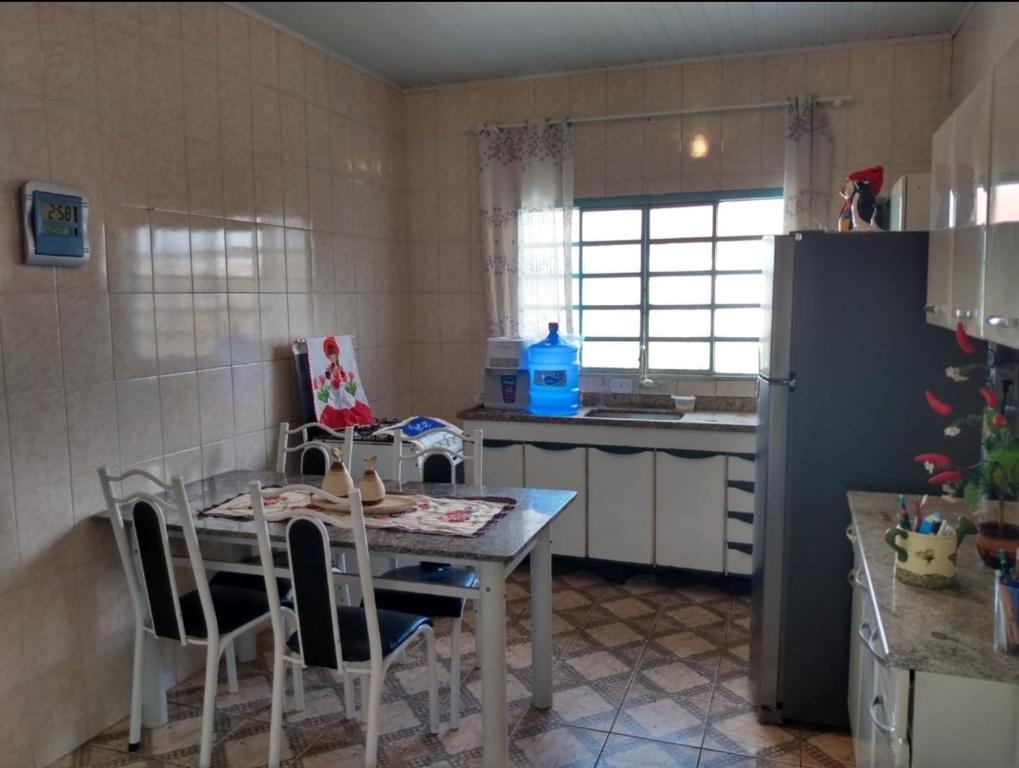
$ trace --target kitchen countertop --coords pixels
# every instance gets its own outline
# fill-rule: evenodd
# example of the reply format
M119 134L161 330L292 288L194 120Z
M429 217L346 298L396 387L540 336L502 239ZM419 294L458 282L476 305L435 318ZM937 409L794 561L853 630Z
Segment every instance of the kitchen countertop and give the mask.
M1019 684L1019 656L1004 654L993 650L993 572L982 564L971 537L964 540L957 556L955 586L942 590L931 590L902 583L894 575L894 552L883 539L885 531L896 524L897 494L850 491L848 499L864 572L860 577L870 588L877 610L880 627L888 652L888 664L898 668ZM946 521L954 524L960 514L969 514L969 510L961 501L952 503L936 498L928 503L929 511L940 511ZM916 497L906 497L911 510Z
M524 412L497 410L479 406L461 411L456 415L462 420L558 424L567 424L573 426L607 426L625 428L650 428L676 430L700 430L753 433L757 430L758 418L756 413L710 410L697 410L684 414L680 420L672 421L586 417L582 415L597 407L582 407L576 416L564 417L540 416Z

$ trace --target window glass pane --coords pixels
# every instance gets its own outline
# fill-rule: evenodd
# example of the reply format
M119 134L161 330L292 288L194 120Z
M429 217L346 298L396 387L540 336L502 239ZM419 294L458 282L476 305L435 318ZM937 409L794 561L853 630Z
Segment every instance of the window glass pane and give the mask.
M573 246L571 250L571 274L579 274L581 270L581 252L579 246Z
M573 304L581 304L581 294L580 281L578 278L574 277L571 282L571 300Z
M768 198L770 199L721 201L718 205L718 237L731 236L780 234L783 226L783 209L784 203L782 198Z
M757 304L761 303L762 285L762 275L738 275L721 275L715 278L715 304Z
M637 273L641 272L641 246L637 244L620 245L585 246L583 250L583 274L602 273L624 273L628 272Z
M583 212L582 232L583 242L602 241L641 240L642 214L641 209L619 209L617 210L591 210Z
M662 305L711 304L711 276L670 276L668 277L650 277L649 282L649 300L651 304Z
M709 205L695 206L686 206L651 208L650 213L650 239L658 239L710 237L713 231L713 206Z
M714 364L716 373L739 374L748 374L757 372L759 368L759 344L755 342L716 342L715 347L715 357Z
M692 243L673 243L651 244L649 252L649 271L654 272L697 271L710 271L712 247L710 242L696 242Z
M640 310L583 310L583 323L582 330L584 336L633 337L640 337Z
M716 337L759 337L761 332L761 309L717 309L715 313L715 327L714 332Z
M660 370L707 370L710 364L710 345L706 342L657 342L651 341L649 345L649 368Z
M639 305L641 298L641 279L637 277L586 277L583 282L583 305Z
M572 211L571 224L571 238L572 242L579 242L580 238L580 223L581 213L579 209L574 208Z
M592 368L621 368L636 369L639 364L639 342L635 341L592 341L584 342L581 348L581 360L582 366Z
M649 337L706 337L711 335L711 310L650 310L649 315Z
M723 241L719 240L716 247L716 269L720 271L737 270L762 270L764 255L771 246L767 241L759 240Z

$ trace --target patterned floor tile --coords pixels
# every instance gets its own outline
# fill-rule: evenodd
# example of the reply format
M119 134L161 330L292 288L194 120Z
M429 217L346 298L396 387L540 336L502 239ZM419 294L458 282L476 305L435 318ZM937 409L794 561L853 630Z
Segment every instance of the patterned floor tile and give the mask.
M800 765L800 740L798 732L793 727L759 723L755 707L742 697L730 691L724 684L720 684L712 701L703 746L708 749L768 759L780 763Z
M143 728L140 749L134 754L180 765L187 765L193 755L197 761L200 744L202 713L200 709L171 704L169 708L169 721L167 725L153 729ZM96 746L126 752L129 726L129 719L124 719L91 741ZM241 723L241 719L217 710L214 720L213 742L217 742Z
M515 765L526 765L535 768L594 768L607 737L608 733L578 728L558 725L545 729L545 725L534 729L527 728L525 721L514 735L510 744L510 760Z
M80 748L50 766L50 768L163 768L168 764L146 757L140 757L136 754L127 753L110 750L87 744Z
M855 765L855 755L851 733L809 728L800 728L801 742L801 765L807 768L838 768Z
M212 768L261 768L265 766L269 748L270 727L267 722L249 719L241 721L239 725L214 745L212 753ZM282 730L281 753L282 763L285 767L292 759L300 755L311 743L314 736L301 729L283 725ZM193 768L199 765L199 752L187 754L183 760L176 758L184 767Z
M785 763L743 755L702 749L698 768L789 768L790 763Z
M553 706L543 710L529 707L521 727L528 727L537 722L562 724L607 731L612 727L627 692L627 688L595 683L574 684L572 680L563 682L553 690Z
M696 768L700 753L700 749L678 745L613 734L608 738L597 764L596 768Z
M670 694L635 684L629 690L612 729L613 733L696 747L701 746L710 705L710 694L687 696Z
M362 726L356 722L346 721L328 728L296 759L289 764L288 768L363 768L364 762L365 734ZM407 745L404 740L380 738L378 749L378 765L383 766L395 766L401 764L395 760Z

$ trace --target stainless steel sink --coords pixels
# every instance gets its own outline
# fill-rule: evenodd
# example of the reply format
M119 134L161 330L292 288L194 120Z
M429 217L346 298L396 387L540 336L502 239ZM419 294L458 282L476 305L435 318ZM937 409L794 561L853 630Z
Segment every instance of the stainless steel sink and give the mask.
M676 411L654 410L643 410L637 409L631 410L608 408L593 408L581 414L581 418L594 418L605 419L654 421L673 422L682 419L683 413Z

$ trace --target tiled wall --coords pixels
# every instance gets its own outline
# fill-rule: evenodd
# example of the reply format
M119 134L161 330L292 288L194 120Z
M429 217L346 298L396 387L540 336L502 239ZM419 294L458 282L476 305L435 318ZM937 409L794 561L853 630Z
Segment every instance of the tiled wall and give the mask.
M1019 37L1019 2L980 2L974 4L953 42L952 77L952 102L955 106L968 95L977 82L989 72L992 65Z
M929 170L931 135L947 114L952 46L949 41L916 41L776 55L707 60L410 92L405 99L408 205L408 268L413 289L411 321L413 404L416 411L451 416L479 390L485 331L478 216L476 144L463 131L486 121L516 121L528 118L603 115L773 101L807 91L824 96L852 95L851 104L829 110L836 141L832 223L841 202L834 193L849 170L883 163L889 181L904 173ZM781 186L784 160L782 110L768 110L638 122L581 124L577 128L576 196L593 197ZM751 384L660 380L656 390L704 394L752 394ZM696 133L708 136L709 156L695 159L682 151ZM585 376L585 387L600 388L606 382Z
M0 498L0 766L41 768L127 712L132 618L108 527L84 520L101 506L94 469L100 464L187 476L264 464L275 424L290 415L294 404L289 339L312 333L356 333L361 369L372 404L384 415L406 414L409 405L405 255L402 153L403 97L398 91L227 6L210 3L49 3L0 4ZM81 270L23 267L15 190L28 178L82 185L90 196L91 262Z

